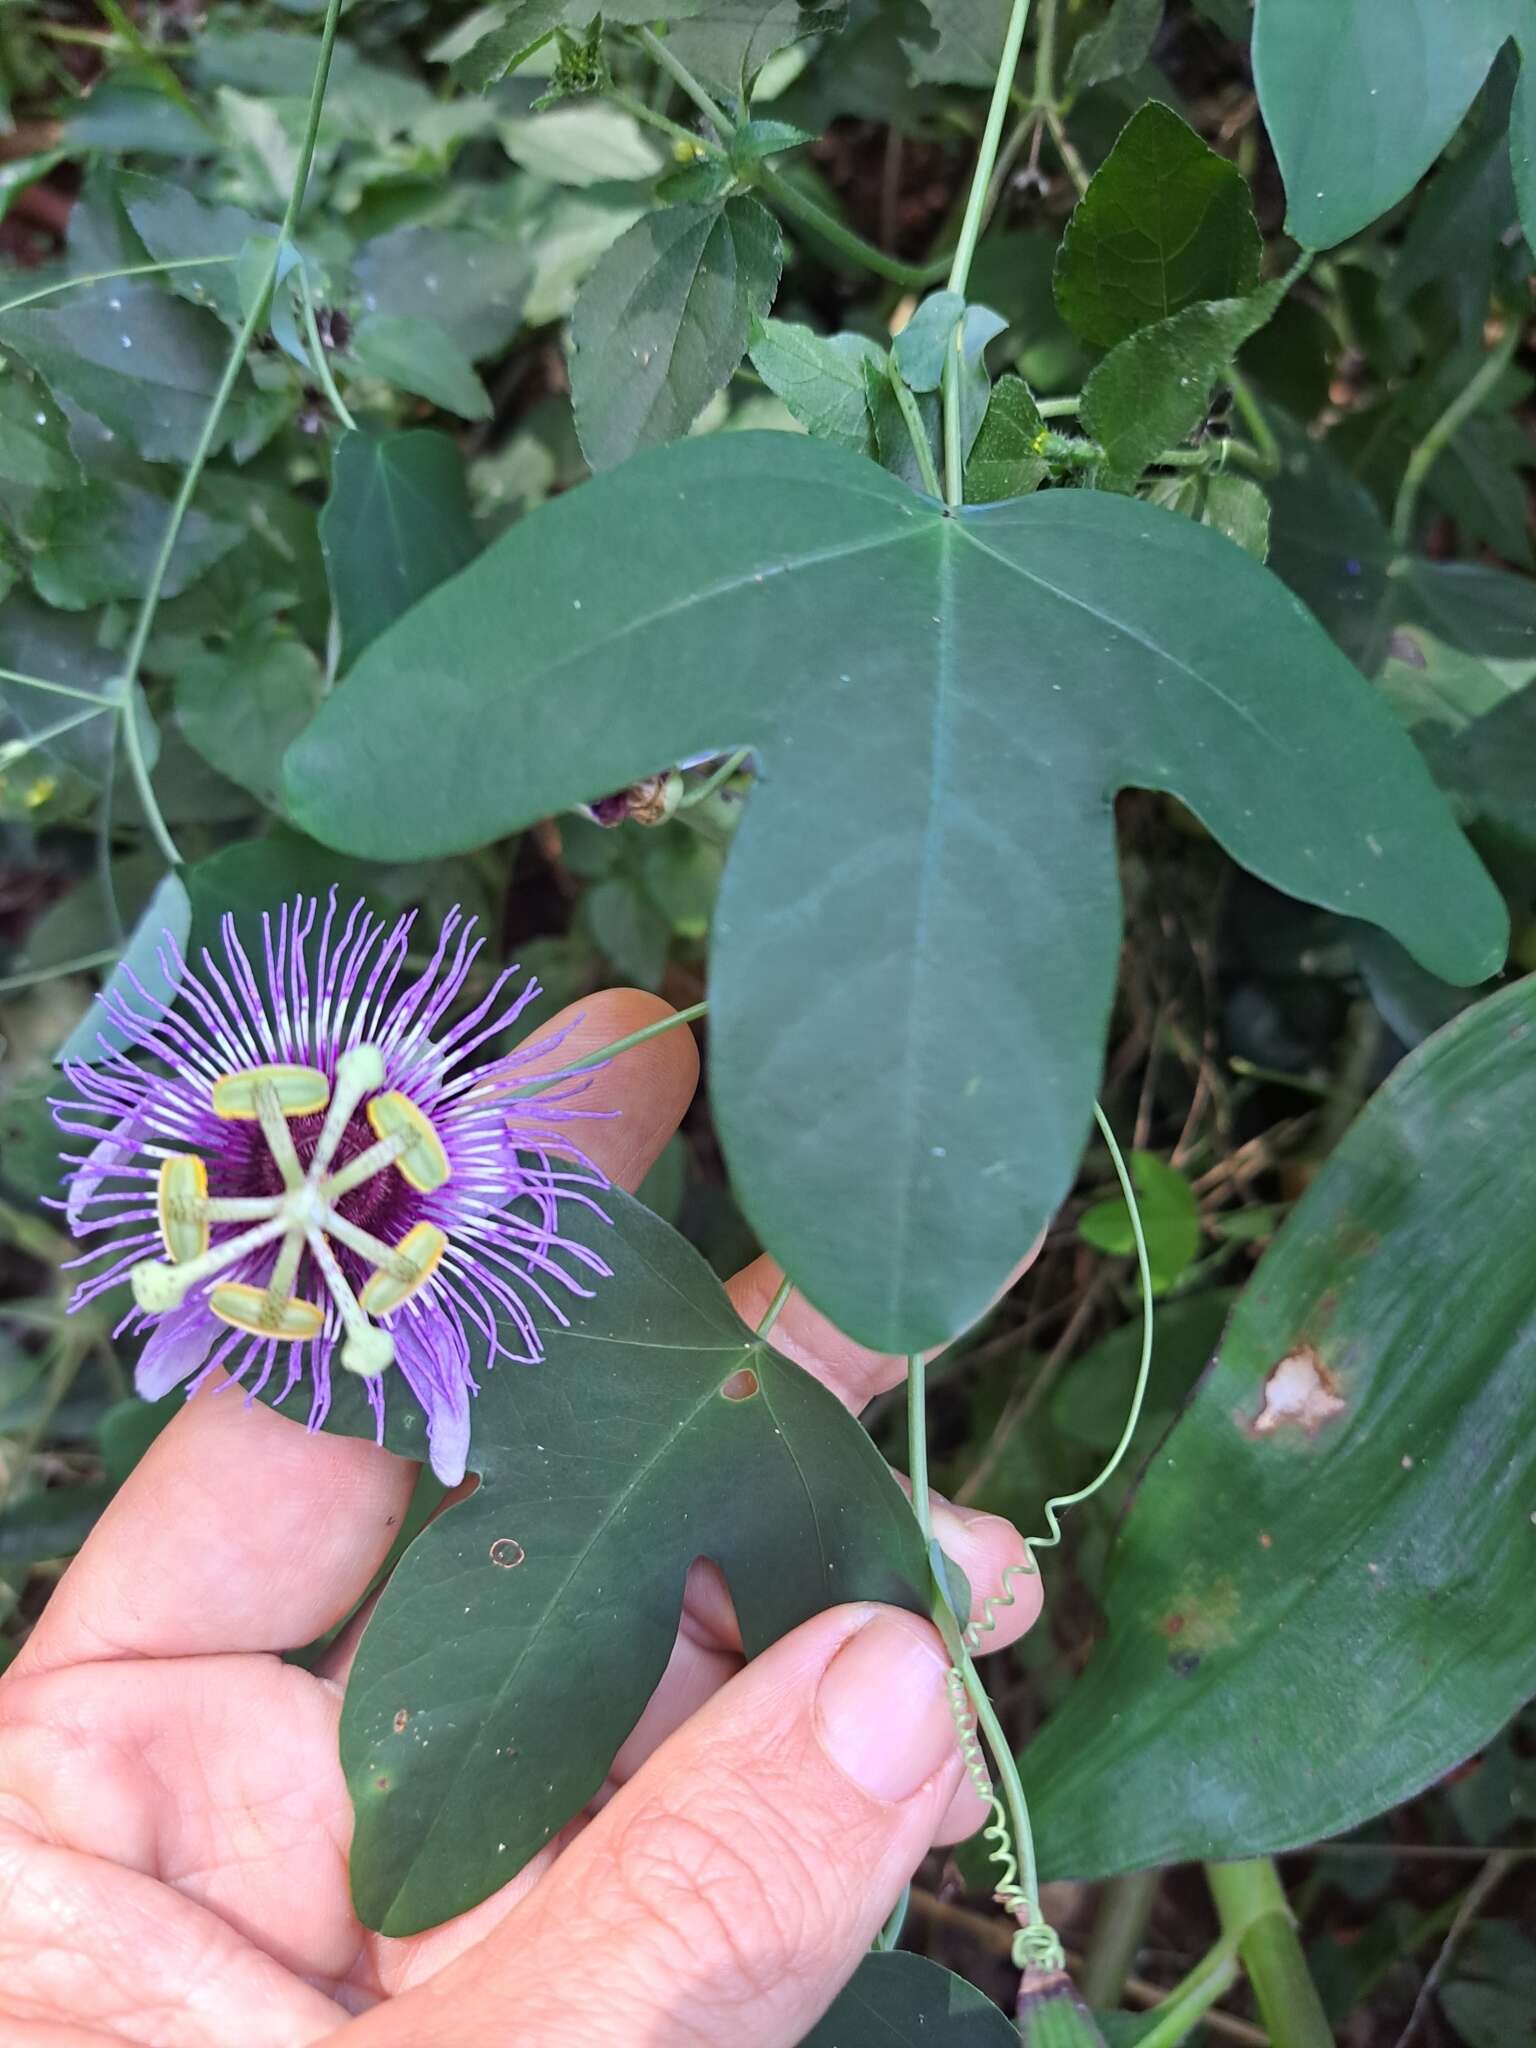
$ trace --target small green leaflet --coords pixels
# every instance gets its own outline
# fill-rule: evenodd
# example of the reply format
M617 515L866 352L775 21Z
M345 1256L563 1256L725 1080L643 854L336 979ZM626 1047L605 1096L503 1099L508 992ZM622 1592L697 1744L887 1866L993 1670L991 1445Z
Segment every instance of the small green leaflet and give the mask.
M748 354L756 371L809 433L860 454L872 454L872 432L863 364L883 365L885 352L873 341L861 335L847 333L824 337L801 325L770 319L756 323Z
M984 504L1027 495L1043 482L1050 469L1043 453L1049 432L1023 379L1007 375L993 389L983 422L965 469L964 492L966 503Z
M1162 1293L1175 1284L1198 1255L1201 1233L1198 1207L1192 1187L1183 1173L1151 1153L1137 1150L1129 1159L1156 1293ZM1078 1220L1078 1233L1085 1242L1099 1250L1124 1257L1135 1253L1135 1240L1130 1214L1124 1199L1119 1195L1090 1206Z
M1206 417L1217 381L1228 370L1240 347L1270 319L1286 291L1286 281L1278 280L1246 296L1190 305L1168 318L1145 326L1118 343L1095 369L1084 388L1080 418L1090 434L1103 445L1109 469L1116 478L1132 482L1162 451L1179 445Z

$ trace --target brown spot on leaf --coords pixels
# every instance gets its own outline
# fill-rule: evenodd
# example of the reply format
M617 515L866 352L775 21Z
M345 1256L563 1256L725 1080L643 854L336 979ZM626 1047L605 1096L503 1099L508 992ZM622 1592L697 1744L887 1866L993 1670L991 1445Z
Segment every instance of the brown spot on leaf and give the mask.
M388 1776L379 1776L374 1781L377 1789L385 1790L389 1788L390 1782Z
M721 1396L729 1401L738 1402L749 1400L759 1393L760 1384L757 1374L750 1368L743 1367L729 1376L720 1389Z
M510 1569L520 1565L524 1561L526 1554L522 1546L515 1539L504 1537L494 1540L489 1549L489 1557L491 1562L498 1567Z
M408 1724L409 1718L408 1710L403 1707L396 1712L393 1718L393 1730L398 1734L403 1732Z
M1254 1436L1270 1435L1286 1428L1297 1428L1311 1438L1325 1423L1344 1412L1346 1404L1336 1380L1311 1344L1284 1355L1270 1370L1265 1379L1262 1405L1250 1428Z
M1273 1544L1273 1540L1272 1535L1268 1532L1260 1532L1258 1538L1260 1546L1267 1550L1271 1548Z
M1172 1613L1165 1617L1160 1625L1163 1633L1171 1638L1183 1632L1186 1625L1186 1617L1181 1613Z

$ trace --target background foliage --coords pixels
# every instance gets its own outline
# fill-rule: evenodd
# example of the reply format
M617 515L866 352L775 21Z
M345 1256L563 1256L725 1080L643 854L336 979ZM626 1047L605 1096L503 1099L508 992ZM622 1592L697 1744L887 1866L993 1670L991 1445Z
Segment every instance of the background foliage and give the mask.
M1330 2023L1351 2044L1531 2039L1532 1631L1530 1129L1536 913L1536 597L1531 584L1528 306L1536 219L1536 16L1509 0L1037 0L968 277L947 288L1007 10L989 0L680 0L666 27L620 3L600 27L568 0L355 0L311 122L321 10L303 0L193 8L46 1L1 9L0 770L6 1321L0 1327L0 1604L6 1655L170 1407L134 1404L110 1306L66 1322L49 1063L142 920L192 932L332 881L383 906L465 904L560 1003L617 978L710 1004L709 1093L624 1220L617 1325L659 1287L677 1324L639 1415L623 1368L575 1332L542 1377L492 1379L479 1416L487 1504L575 1495L513 1457L540 1392L579 1370L592 1403L566 1454L652 1428L673 1450L610 1540L647 1536L662 1610L701 1536L669 1517L674 1489L723 1473L713 1545L762 1638L821 1603L832 1566L921 1605L925 1564L867 1440L763 1352L753 1401L695 1405L749 1353L712 1280L766 1242L815 1300L864 1338L902 1350L955 1337L1047 1218L1038 1268L932 1369L935 1481L1030 1527L1114 1445L1136 1367L1130 1221L1088 1117L1095 1089L1132 1146L1161 1316L1151 1395L1125 1474L1071 1520L1044 1625L1009 1657L999 1705L1037 1805L1049 1902L1113 2042L1210 1947L1216 1910L1185 1862L1307 1851L1282 1865ZM465 1820L419 1767L368 1809L400 1671L431 1642L430 1712L473 1683L480 1637L436 1645L432 1602L478 1541L459 1516L412 1549L366 1641L343 1742L362 1789L359 1902L383 1926L430 1924L495 1882L495 1867L432 1846ZM913 1956L873 1958L826 2025L845 2048L902 2014L957 2040L1009 2035L992 2002ZM972 1856L921 1872L906 1941L1007 1997L986 1881ZM547 1837L601 1774L667 1635L657 1621L592 1713L522 1848ZM493 1649L521 1630L527 1691L570 1711L541 1647L559 1604L523 1572L496 1576ZM1208 2039L1262 2041L1275 2019L1239 1985L1204 2024ZM848 1510L835 1561L786 1518L806 1487ZM901 1464L902 1418L877 1402L867 1430Z

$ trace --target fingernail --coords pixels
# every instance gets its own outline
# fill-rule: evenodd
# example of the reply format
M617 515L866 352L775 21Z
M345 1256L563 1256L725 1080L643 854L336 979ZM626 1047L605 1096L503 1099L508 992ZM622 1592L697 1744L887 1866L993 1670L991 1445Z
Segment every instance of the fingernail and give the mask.
M948 1700L945 1661L935 1639L917 1622L877 1613L840 1649L824 1673L816 1698L816 1723L821 1743L830 1760L869 1795L884 1801L901 1801L915 1794L958 1750L957 1731Z

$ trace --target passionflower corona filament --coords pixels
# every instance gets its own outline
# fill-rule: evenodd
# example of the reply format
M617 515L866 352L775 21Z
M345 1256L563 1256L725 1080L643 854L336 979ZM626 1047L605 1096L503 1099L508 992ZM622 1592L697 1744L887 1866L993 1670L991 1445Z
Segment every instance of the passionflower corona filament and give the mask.
M280 1373L274 1406L308 1383L310 1428L320 1427L330 1406L333 1362L363 1379L382 1440L386 1379L397 1368L426 1416L431 1466L450 1485L465 1473L475 1369L543 1356L534 1309L564 1324L560 1296L589 1294L583 1275L606 1276L601 1257L561 1231L562 1205L595 1207L603 1176L561 1137L585 1078L518 1102L508 1096L532 1051L477 1059L539 993L536 982L509 996L512 967L457 1022L447 1022L483 944L457 910L445 919L431 960L411 979L406 972L412 914L389 924L357 904L342 918L333 890L325 907L305 898L262 920L264 974L259 978L230 918L222 921L222 962L204 948L196 972L166 935L159 956L175 1000L163 1003L126 969L100 1000L125 1050L104 1038L98 1063L65 1065L73 1095L53 1105L61 1129L90 1148L68 1156L66 1216L86 1251L73 1309L128 1280L135 1303L119 1330L148 1330L135 1381L145 1399L223 1376L255 1397ZM545 1059L559 1035L537 1045Z

